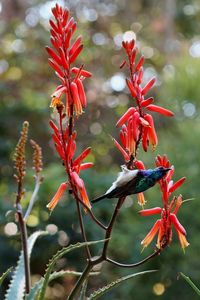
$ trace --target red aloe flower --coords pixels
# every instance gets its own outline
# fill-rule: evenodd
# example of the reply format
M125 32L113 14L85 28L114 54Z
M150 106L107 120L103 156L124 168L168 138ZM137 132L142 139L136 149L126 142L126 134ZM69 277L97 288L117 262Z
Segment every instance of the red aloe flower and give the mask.
M154 101L153 97L147 98L145 99L146 94L148 93L155 83L156 79L152 77L146 84L143 88L143 73L144 56L140 57L136 64L137 48L134 40L128 42L122 42L122 45L126 52L128 60L123 62L120 67L127 65L130 71L130 78L126 78L126 83L131 95L135 99L136 107L130 107L118 121L116 125L121 127L120 135L120 139L122 146L114 140L115 144L122 153L126 161L128 161L127 155L129 156L129 160L135 158L138 146L142 139L142 144L144 151L147 151L150 142L153 151L156 148L158 141L153 118L150 114L146 113L146 110L156 112L161 114L165 116L173 116L173 113L169 110L151 103Z
M148 216L156 214L161 214L161 218L156 221L154 225L150 231L141 243L144 248L148 246L154 238L158 232L157 244L156 245L158 249L164 249L167 245L171 243L172 239L172 224L175 229L179 239L181 246L183 250L189 245L186 238L186 231L179 221L176 215L183 201L181 195L177 196L179 197L174 196L170 203L169 198L172 193L185 181L185 177L183 177L173 184L172 177L174 173L174 168L170 166L170 163L167 156L162 156L158 155L156 159L156 165L157 167L161 166L166 167L171 167L171 169L164 178L159 181L162 194L163 194L163 200L164 208L157 207L150 209L146 209L139 212L141 216Z
M91 76L91 73L85 70L83 70L82 65L80 68L71 66L76 60L83 48L81 35L73 42L72 41L73 35L76 29L76 23L73 18L69 18L69 13L67 9L60 6L57 4L52 10L55 20L56 21L50 20L50 24L51 42L53 48L47 46L46 49L50 57L49 62L50 66L55 70L56 75L59 79L61 81L61 85L56 89L52 96L53 98L51 105L56 108L57 103L60 99L62 95L65 95L66 101L66 112L69 117L74 113L78 116L82 114L83 110L86 106L86 98L84 88L82 82L84 79ZM55 103L55 97L58 100Z

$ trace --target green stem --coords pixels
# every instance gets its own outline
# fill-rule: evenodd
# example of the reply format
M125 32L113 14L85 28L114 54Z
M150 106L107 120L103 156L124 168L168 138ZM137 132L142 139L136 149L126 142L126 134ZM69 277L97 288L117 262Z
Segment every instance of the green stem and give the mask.
M200 295L200 291L196 285L194 284L190 278L181 272L180 273L180 274L185 280L192 288L197 294L199 297Z

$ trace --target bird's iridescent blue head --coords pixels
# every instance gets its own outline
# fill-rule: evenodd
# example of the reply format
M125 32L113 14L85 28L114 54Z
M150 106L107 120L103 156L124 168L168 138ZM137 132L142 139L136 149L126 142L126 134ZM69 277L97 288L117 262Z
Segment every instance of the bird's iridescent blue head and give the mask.
M161 166L154 169L144 170L143 169L144 175L145 177L149 177L154 180L157 181L158 181L164 177L169 170L171 170L171 168L165 168Z

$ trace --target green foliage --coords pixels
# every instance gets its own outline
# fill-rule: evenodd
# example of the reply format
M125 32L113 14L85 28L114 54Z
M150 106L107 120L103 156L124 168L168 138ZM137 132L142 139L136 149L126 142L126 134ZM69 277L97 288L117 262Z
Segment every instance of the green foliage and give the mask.
M24 259L22 251L13 275L8 289L5 298L5 300L12 300L14 299L19 300L23 299L24 295L25 282L24 265ZM39 236L46 235L47 233L48 232L40 231L36 231L38 232L34 232L28 239L28 255L30 260L30 257L34 244Z
M42 284L40 292L38 298L38 300L43 300L45 296L45 292L47 287L52 270L58 259L60 259L64 255L70 252L79 248L81 248L87 245L94 245L102 242L105 240L98 240L100 241L95 241L84 243L78 243L74 245L71 245L60 250L53 256L48 265L44 276L44 280Z
M151 273L157 271L155 270L147 270L149 271L145 271L133 274L128 275L120 278L99 289L95 291L89 296L88 300L97 299L103 295L108 292L112 289L116 287L123 282L137 276L142 275L147 273Z

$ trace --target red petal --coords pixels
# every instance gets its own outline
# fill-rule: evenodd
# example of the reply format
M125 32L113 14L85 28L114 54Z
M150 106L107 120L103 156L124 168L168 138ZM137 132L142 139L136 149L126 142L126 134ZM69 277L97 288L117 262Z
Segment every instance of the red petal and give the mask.
M74 82L73 81L70 85L71 92L72 94L73 100L74 106L75 104L76 115L80 115L82 112L82 107L79 95L78 90L77 84Z
M137 169L140 169L145 170L145 168L144 163L140 160L136 160L135 159L134 164Z
M139 120L142 126L143 125L145 127L150 127L149 123L143 118L141 117L139 117Z
M170 187L169 192L170 193L174 192L177 188L183 184L186 178L187 177L183 177L180 179Z
M147 113L144 117L145 120L148 121L149 125L150 123L150 128L148 128L148 133L149 139L152 145L152 150L154 151L158 143L158 141L156 131L154 126L154 122L152 116L148 114Z
M60 30L52 20L49 21L50 25L54 31L60 34L63 32L61 31Z
M63 18L62 23L62 27L65 27L67 23L69 14L69 11L66 9L64 9Z
M169 110L159 106L151 104L151 105L146 106L146 107L148 110L156 112L161 114L167 116L171 117L174 116L174 113Z
M64 44L66 49L70 48L69 47L72 35L72 29L70 29L67 33L65 37L65 39Z
M148 132L149 128L148 127L144 127L143 129L142 138L142 145L145 152L147 152L148 146Z
M83 170L93 167L94 164L91 162L87 162L89 163L82 163L80 166L80 170Z
M135 70L136 72L139 71L139 70L143 64L144 62L144 56L142 55L139 60L136 66Z
M47 206L49 209L50 210L52 211L55 207L63 195L68 185L66 184L68 183L62 183L59 187L56 193L53 198Z
M88 71L75 67L74 66L71 70L72 73L77 74L78 74L79 72L80 76L87 77L91 77L92 75L93 74Z
M139 211L139 214L142 216L147 216L156 214L160 214L162 212L162 208L158 207L154 207L156 208L148 209L147 209Z
M135 98L137 97L137 94L133 85L131 81L127 79L126 78L126 82L132 96Z
M82 81L78 78L76 82L77 84L78 91L80 100L83 107L85 108L87 104L86 99L86 97Z
M91 147L89 147L83 151L74 161L73 164L74 166L81 163L88 155L91 151Z
M128 154L127 153L121 146L113 137L112 139L117 147L123 155L125 160L125 161L129 161L130 159Z
M143 100L141 102L141 107L145 107L151 104L154 100L154 98L152 97L147 98L149 99Z
M154 84L156 80L156 78L152 78L145 86L142 90L142 95L145 95L151 88Z
M76 59L78 55L79 55L83 48L83 45L81 45L77 48L76 49L73 53L71 57L70 55L70 63L73 63Z
M59 132L58 128L52 120L51 121L50 119L49 124L53 130L56 135L59 136Z
M173 224L176 230L180 232L185 235L186 235L186 231L185 229L181 224L175 214L170 214L170 220Z
M50 65L62 78L66 75L64 73L58 64L52 59L48 59Z
M60 58L54 51L54 50L47 46L45 47L49 55L61 66L62 66L62 62Z
M116 126L121 126L128 120L130 116L134 114L135 111L136 113L136 109L133 107L132 107L128 109L124 114L118 121L116 124Z
M78 47L80 47L81 42L82 38L80 35L78 38L77 36L77 38L73 44L69 52L69 56L72 56L75 51L76 51Z
M69 66L68 65L67 59L66 58L63 48L60 47L59 50L60 56L62 63L62 65L64 69L68 69Z
M137 84L140 85L142 81L144 72L143 68L141 67L138 73L137 80Z
M76 186L77 184L78 189L82 189L84 184L82 179L80 178L76 172L71 172L70 174L72 179L75 184Z

